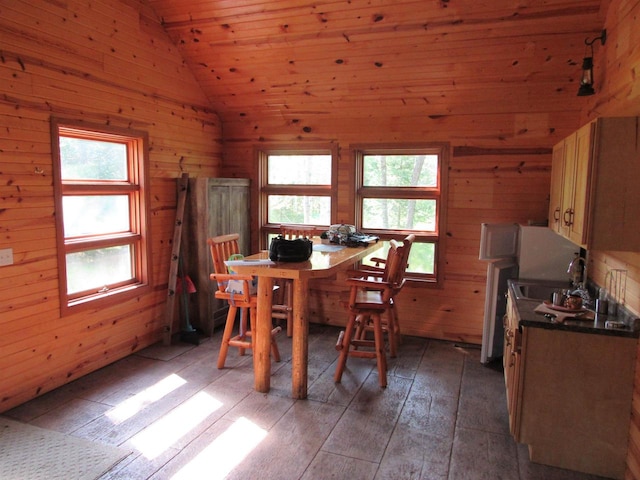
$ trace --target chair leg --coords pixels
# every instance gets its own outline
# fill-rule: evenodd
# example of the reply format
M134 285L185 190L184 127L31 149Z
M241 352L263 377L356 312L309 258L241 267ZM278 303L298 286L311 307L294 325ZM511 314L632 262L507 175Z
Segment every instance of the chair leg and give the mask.
M348 319L347 323L340 347L340 352L334 376L334 381L337 383L341 382L341 378L346 365L347 358L348 356L354 329L356 318L356 314L351 314Z
M379 379L379 384L384 389L387 385L387 380L386 375L387 369L385 348L384 341L384 336L380 314L377 313L372 315L374 335L374 339Z
M237 309L238 308L230 305L229 308L224 330L219 354L218 359L217 368L220 369L224 368L225 363L231 337L233 330Z
M393 317L395 337L396 337L396 342L398 345L402 343L402 339L400 323L399 320L395 303L396 302L392 301L390 312L390 313Z
M361 315L359 321L356 321L356 326L354 336L355 339L362 340L366 340L367 325L368 320ZM358 349L357 344L353 349Z
M387 313L386 323L386 327L387 335L389 343L389 353L391 358L395 358L397 356L398 342L399 338L397 324L397 319L394 311L391 307Z
M292 338L293 332L293 286L291 280L287 280L285 286L286 295L285 296L286 300L287 312L287 320L286 318L287 326L287 336Z
M250 313L246 307L244 308L240 308L240 316L241 314L239 329L239 334L237 337L238 340L245 340L248 335L247 324L247 315ZM242 347L239 347L239 355L244 356L246 352L246 348Z
M276 337L272 335L271 344L271 348L273 357L275 362L279 362L282 360L281 359L277 343L275 338Z

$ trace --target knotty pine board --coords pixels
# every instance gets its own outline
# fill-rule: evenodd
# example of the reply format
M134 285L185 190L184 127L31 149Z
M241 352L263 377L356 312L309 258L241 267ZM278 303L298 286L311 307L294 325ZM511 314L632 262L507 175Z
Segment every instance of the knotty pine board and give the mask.
M0 27L15 34L3 38L3 62L0 66L0 79L7 89L0 103L0 222L0 247L14 249L14 265L2 267L0 282L0 326L2 330L0 364L2 371L0 412L158 341L161 336L171 239L175 220L176 179L184 170L194 176L218 176L222 160L221 125L218 116L207 107L208 101L159 25L151 27L148 17L116 0L95 1L91 10L72 0L63 6L48 3L43 10L23 2L3 12ZM111 307L60 318L58 301L51 147L49 119L51 115L145 130L149 132L151 208L152 288L148 294ZM74 11L81 11L78 28L52 28L64 16L72 17ZM115 17L119 34L109 36Z

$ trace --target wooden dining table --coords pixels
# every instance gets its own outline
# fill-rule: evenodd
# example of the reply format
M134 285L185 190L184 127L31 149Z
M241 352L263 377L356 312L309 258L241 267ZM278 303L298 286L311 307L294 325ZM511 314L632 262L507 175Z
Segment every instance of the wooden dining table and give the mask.
M253 357L254 363L254 385L257 392L268 392L270 388L270 377L271 373L270 350L272 322L272 294L275 279L292 279L293 286L292 379L292 398L303 399L307 397L308 368L308 343L309 321L308 314L309 280L316 278L327 278L349 268L355 263L382 247L382 242L356 247L347 247L330 244L325 245L315 240L312 254L308 261L291 263L285 262L268 262L268 250L246 257L241 263L234 263L233 270L240 274L250 274L258 278L257 301L257 316L254 337Z

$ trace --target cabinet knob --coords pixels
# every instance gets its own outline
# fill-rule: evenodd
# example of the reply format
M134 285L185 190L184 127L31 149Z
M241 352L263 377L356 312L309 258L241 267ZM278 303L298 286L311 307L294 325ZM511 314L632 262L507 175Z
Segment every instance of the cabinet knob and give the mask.
M553 219L556 223L559 222L560 218L560 207L557 207L554 211L553 215Z

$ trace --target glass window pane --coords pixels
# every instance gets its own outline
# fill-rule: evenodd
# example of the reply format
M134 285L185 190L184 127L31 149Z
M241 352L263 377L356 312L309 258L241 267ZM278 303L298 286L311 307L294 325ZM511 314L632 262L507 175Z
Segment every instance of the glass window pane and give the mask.
M434 274L435 270L435 243L422 243L414 242L412 245L408 263L407 273ZM362 263L373 265L370 259L373 257L384 258L387 256L389 247L389 242L384 242L383 247L365 258Z
M362 224L364 229L384 229L411 230L431 232L436 232L436 200L430 199L421 200L403 199L389 199L365 198L363 201L363 215Z
M61 175L63 180L100 180L123 181L128 180L127 165L127 145L123 143L118 143L65 137L61 136L59 140L61 161Z
M331 185L331 155L269 155L268 160L268 183L278 185Z
M331 198L324 196L305 196L283 195L270 195L268 198L268 223L282 223L320 225L329 225L331 216Z
M411 273L435 274L435 243L419 243L415 242L412 246L408 262L408 267L407 271Z
M63 196L64 228L65 238L99 234L126 232L130 231L129 200L128 195L107 195L101 196L94 195L90 196Z
M129 245L71 253L66 255L67 276L68 280L67 284L68 294L94 289L97 291L105 286L130 280L134 277L132 256L133 252Z
M365 155L363 167L363 186L416 187L438 187L438 155Z

